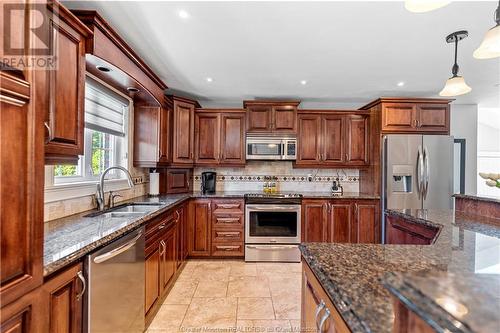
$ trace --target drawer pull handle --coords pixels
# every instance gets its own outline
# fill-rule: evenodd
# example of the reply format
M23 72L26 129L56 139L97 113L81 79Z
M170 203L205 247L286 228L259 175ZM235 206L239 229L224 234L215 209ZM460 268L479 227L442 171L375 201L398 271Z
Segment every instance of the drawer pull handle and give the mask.
M237 208L241 205L239 204L221 204L217 205L218 207L219 208L226 209Z
M241 220L238 218L217 218L217 222L224 223L237 223Z
M158 230L164 229L165 227L165 223L163 223L158 226Z
M240 248L240 246L216 246L216 249L225 251L229 251L236 250Z
M217 235L223 237L236 237L240 235L240 232L216 232Z
M83 271L78 271L77 274L77 276L80 280L82 285L82 289L80 293L76 295L77 302L78 301L80 301L86 290L86 281L84 276L82 272Z

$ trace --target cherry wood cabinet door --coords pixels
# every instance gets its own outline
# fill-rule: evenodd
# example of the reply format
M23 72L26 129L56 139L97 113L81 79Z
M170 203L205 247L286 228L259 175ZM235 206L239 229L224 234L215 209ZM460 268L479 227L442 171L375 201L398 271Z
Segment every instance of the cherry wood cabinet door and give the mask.
M219 163L220 155L220 130L221 126L220 121L220 115L217 113L209 113L197 112L195 115L195 163L200 165L205 164L212 165L216 165Z
M173 163L182 164L193 164L194 158L193 154L194 148L194 105L189 103L178 101L174 101L174 127L173 134Z
M159 130L158 134L159 148L159 154L158 162L161 164L167 164L172 161L171 146L171 132L172 112L171 108L161 107L159 109Z
M46 162L53 164L59 162L67 164L71 163L76 164L78 160L78 155L83 155L84 143L84 114L85 82L85 45L86 39L91 33L88 28L63 6L49 3L48 8L54 14L49 17L49 30L48 37L51 42L50 46L56 55L57 63L57 70L46 70L47 78L46 87L48 94L47 113L45 123L47 128L45 152L46 156Z
M273 106L272 111L272 120L271 127L274 132L289 133L297 133L297 108L293 106Z
M323 163L333 164L340 164L344 162L345 139L344 138L345 132L344 130L345 124L343 116L327 116L322 116L322 129L321 133L322 139L322 150L320 158Z
M48 315L48 305L46 302L47 298L43 294L42 288L37 288L13 302L1 308L0 315L1 320L0 327L0 333L14 333L49 332Z
M302 200L302 235L304 242L323 242L327 241L327 231L328 217L327 210L328 200Z
M420 131L429 132L437 132L441 133L448 134L450 129L450 110L448 104L417 104L418 118L417 125Z
M416 123L417 121L417 108L415 104L409 103L384 103L382 106L382 131L387 132L413 132L417 131Z
M44 159L43 138L44 134L43 113L33 101L30 102L30 91L36 88L30 83L32 75L42 75L43 71L28 72L26 78L20 73L9 73L5 71L0 71L0 189L0 247L0 275L1 279L0 292L3 307L43 283L43 199L44 175Z
M328 242L343 243L351 243L352 219L352 206L350 202L345 202L339 203L334 201L329 203L329 207L328 235L327 240Z
M346 117L346 133L345 137L346 153L346 164L355 165L369 165L369 132L368 117L359 115L351 115Z
M271 128L272 120L272 106L263 106L258 105L254 106L247 106L247 133L256 132L267 132L271 131L272 127Z
M159 243L156 243L156 248L150 255L146 257L145 262L145 314L149 311L160 296L160 255L161 257L160 251L163 251L163 245L159 245Z
M296 165L314 165L320 163L321 155L321 116L319 115L312 115L302 114L298 116L298 138L297 143L298 151Z
M188 231L189 239L188 243L189 253L190 256L210 256L211 242L211 200L200 199L200 200L191 201L189 205Z
M186 234L185 222L186 224L185 217L185 211L184 206L180 206L182 207L177 208L175 212L176 226L176 263L178 268L183 264L186 256L185 251L186 245L185 240L186 242L185 232Z
M42 288L47 299L49 315L49 333L80 333L82 330L83 305L83 300L86 287L82 269L82 264L77 264L61 272L56 273L56 276L45 282Z
M162 239L163 243L163 255L161 256L160 267L160 272L161 290L160 295L162 295L172 281L173 276L174 276L177 269L176 254L177 256L176 237L176 227L174 226L167 231L164 238ZM168 224L171 222L167 222L167 226Z
M241 112L242 113L223 113L221 116L221 151L220 164L233 165L245 165L245 131L244 133L245 125L245 113Z
M355 202L353 212L354 216L353 220L352 243L371 243L376 244L380 243L381 237L379 200L374 200L364 201L360 200Z

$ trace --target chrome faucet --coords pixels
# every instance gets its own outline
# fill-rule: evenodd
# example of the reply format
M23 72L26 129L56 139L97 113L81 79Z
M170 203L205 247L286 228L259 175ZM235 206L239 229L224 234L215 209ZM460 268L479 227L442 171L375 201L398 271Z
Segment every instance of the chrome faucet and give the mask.
M104 170L105 171L101 174L100 179L97 185L96 202L97 202L98 210L102 212L105 208L104 189L104 182L106 174L111 170L115 169L123 171L126 174L128 182L129 188L132 188L134 185L130 172L125 168L120 166L111 166Z

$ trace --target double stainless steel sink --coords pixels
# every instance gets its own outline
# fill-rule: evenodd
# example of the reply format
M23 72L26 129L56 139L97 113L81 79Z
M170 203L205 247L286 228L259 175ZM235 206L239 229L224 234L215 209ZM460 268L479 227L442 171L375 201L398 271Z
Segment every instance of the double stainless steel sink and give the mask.
M155 210L164 203L154 202L133 202L114 207L106 210L95 212L86 215L83 217L96 217L101 216L109 218L118 218L139 217L144 215Z

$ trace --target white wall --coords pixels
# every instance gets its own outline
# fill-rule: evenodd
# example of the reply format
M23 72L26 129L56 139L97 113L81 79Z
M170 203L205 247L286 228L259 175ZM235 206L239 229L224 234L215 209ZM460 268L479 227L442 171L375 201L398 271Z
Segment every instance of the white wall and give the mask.
M477 194L477 158L478 116L478 106L475 104L465 104L461 105L457 104L451 104L451 135L457 138L461 138L466 139L466 160L465 191L466 194Z

